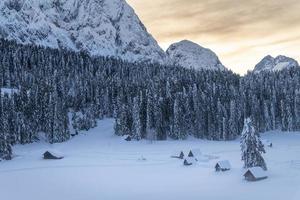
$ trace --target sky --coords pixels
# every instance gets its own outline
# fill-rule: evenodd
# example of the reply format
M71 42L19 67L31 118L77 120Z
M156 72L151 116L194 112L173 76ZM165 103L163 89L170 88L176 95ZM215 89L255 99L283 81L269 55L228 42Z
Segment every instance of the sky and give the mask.
M186 39L193 41L204 47L209 48L215 52L226 67L237 73L244 74L255 66L264 56L269 55L275 56L280 55L285 55L300 61L300 0L126 0L134 9L148 30L158 42L165 51L170 44Z

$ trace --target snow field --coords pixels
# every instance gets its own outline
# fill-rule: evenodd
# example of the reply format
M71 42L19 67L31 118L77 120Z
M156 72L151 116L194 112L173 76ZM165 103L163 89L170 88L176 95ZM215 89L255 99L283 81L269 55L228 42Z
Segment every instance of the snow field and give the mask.
M200 199L211 200L251 200L255 199L290 200L298 200L300 196L300 132L293 133L271 132L262 135L262 138L273 142L274 148L265 147L268 154L264 155L269 171L268 170L269 179L257 182L248 182L243 179L242 175L244 171L240 159L240 152L239 141L222 142L198 140L191 138L185 141L156 141L152 143L146 140L127 142L118 137L113 135L113 119L106 119L98 122L97 128L81 134L64 143L51 145L44 142L14 146L14 152L15 156L13 160L0 162L0 192L2 200L64 200L68 199L77 200L111 200L120 199L124 200L135 199L151 200L158 199L170 200L183 199L196 200ZM186 155L190 149L199 149L208 159L191 166L183 166L183 160L171 158L174 153L183 150ZM229 160L232 166L231 170L223 173L214 171L214 165L219 160ZM43 160L42 155L47 149L62 153L65 158L61 160Z

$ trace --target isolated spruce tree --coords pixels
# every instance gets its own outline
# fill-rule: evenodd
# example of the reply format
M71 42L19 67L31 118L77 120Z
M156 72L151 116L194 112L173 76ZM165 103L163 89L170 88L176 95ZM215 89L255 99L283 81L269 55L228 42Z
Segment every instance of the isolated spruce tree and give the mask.
M262 158L262 153L265 153L264 145L262 143L260 139L260 137L258 133L255 129L250 118L246 118L244 122L244 126L241 137L241 143L242 159L244 162L244 168L256 167L258 166L264 169L265 170L267 170L267 167L263 157Z

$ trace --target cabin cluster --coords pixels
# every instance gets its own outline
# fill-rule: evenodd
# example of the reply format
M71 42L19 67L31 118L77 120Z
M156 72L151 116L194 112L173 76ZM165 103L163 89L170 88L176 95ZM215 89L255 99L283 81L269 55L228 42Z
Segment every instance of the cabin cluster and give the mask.
M182 150L178 155L172 156L171 157L171 158L175 158L183 160L183 165L188 166L190 166L194 164L203 158L203 154L202 156L200 149L192 149L194 150L190 150L186 155ZM268 177L265 170L264 170L260 167L251 167L253 168L248 168L243 175L244 179L248 181L257 181L265 179ZM217 162L216 163L214 167L216 172L223 172L231 170L231 165L229 161L227 160L221 160ZM272 147L272 143L269 143L268 147Z
M177 158L183 160L183 165L188 166L193 165L196 161L197 163L198 159L203 155L201 155L201 151L198 149L192 149L194 150L190 150L187 154L183 154L185 153L182 151L178 154L180 155L172 156L170 157L175 158ZM186 156L184 155L188 155Z

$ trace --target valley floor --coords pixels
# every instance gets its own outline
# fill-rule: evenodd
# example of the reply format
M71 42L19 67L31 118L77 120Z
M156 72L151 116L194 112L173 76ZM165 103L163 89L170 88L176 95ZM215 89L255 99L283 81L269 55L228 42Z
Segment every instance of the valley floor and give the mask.
M243 171L240 159L240 152L239 141L220 142L191 139L184 141L157 141L153 142L145 141L126 142L122 138L113 135L113 119L100 120L97 128L73 138L65 143L51 145L43 142L26 145L18 145L14 147L14 160L0 162L0 200L136 200L175 200L179 199L198 200L252 200L256 199L275 200L300 200L300 132L291 133L273 132L262 134L262 138L267 139L273 142L273 148L266 147L267 152L264 156L269 169L268 174L270 178L257 182L247 182L242 178ZM169 158L176 153L182 150L186 151L197 148L202 150L204 160L188 167L183 166L182 160ZM231 162L232 170L224 173L216 173L213 168L216 161L225 159ZM53 150L61 153L66 157L61 160L42 160L42 154L47 150Z

